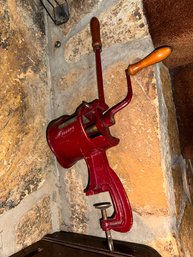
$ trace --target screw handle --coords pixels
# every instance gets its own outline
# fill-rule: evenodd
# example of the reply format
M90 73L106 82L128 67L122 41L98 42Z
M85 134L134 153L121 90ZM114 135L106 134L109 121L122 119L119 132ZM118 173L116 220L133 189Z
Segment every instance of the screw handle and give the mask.
M90 22L90 28L92 39L92 45L94 53L97 48L102 49L102 45L100 35L100 25L99 20L95 17L93 17Z
M143 59L136 63L128 66L128 70L127 70L130 75L134 75L138 72L144 68L148 67L149 66L162 61L168 57L171 53L172 52L172 48L169 46L166 46L158 48L151 53Z
M100 202L102 203L98 203L94 204L94 207L97 209L101 210L102 218L104 220L108 219L106 209L107 209L112 206L110 202ZM111 235L111 231L110 230L106 230L108 231L105 231L106 236L109 248L110 251L114 251L114 247L113 240Z
M102 203L98 203L94 204L94 206L96 209L105 210L112 206L110 202L100 202Z
M99 203L94 204L94 207L97 209L101 210L102 218L103 220L107 220L108 219L106 209L107 209L112 206L110 202L103 202Z

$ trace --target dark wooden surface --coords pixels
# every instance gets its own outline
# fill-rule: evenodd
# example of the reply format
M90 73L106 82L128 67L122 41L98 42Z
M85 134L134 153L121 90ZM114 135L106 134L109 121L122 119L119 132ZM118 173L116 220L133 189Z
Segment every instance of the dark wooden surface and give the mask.
M46 236L41 240L34 244L11 256L12 257L74 257L95 257L99 256L103 257L112 256L121 257L125 256L130 257L161 257L155 250L149 247L144 245L126 242L114 240L114 244L115 250L113 253L109 251L106 240L102 238L84 235L67 232L58 232Z

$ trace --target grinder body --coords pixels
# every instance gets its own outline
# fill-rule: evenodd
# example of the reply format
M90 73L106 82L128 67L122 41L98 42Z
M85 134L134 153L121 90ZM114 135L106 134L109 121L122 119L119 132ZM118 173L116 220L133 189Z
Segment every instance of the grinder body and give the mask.
M62 167L69 168L81 159L85 159L88 167L89 175L89 182L87 187L85 190L86 195L91 195L103 192L109 192L114 206L114 213L112 217L107 220L101 220L101 226L105 231L113 229L113 230L121 232L126 232L131 228L132 222L132 211L126 194L121 182L115 172L110 167L106 155L106 150L111 147L115 146L119 143L119 139L114 137L111 135L108 127L103 124L103 112L108 109L108 106L99 100L97 99L90 103L83 102L77 109L75 113L71 115L65 115L51 122L47 129L47 138L49 145Z

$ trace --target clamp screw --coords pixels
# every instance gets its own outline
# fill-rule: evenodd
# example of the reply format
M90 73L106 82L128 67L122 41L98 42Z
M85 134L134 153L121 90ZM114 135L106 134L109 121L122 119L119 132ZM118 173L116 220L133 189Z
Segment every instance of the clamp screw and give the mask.
M106 220L108 219L106 209L107 209L112 206L110 202L101 202L103 203L98 203L94 204L94 207L97 209L101 210L102 218L102 220ZM106 237L108 242L109 249L110 251L114 251L114 247L113 240L111 235L111 231L110 230L106 230L105 233L106 233Z

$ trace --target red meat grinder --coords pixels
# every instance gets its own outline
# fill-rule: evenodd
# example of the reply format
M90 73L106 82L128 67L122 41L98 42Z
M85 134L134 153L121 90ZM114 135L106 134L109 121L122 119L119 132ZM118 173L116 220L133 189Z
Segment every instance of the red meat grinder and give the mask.
M89 175L89 183L85 190L86 196L108 191L110 195L114 209L114 215L101 219L101 226L104 231L108 231L112 230L120 232L125 232L129 231L132 225L132 212L127 195L119 178L109 165L106 154L106 150L119 144L119 139L112 136L110 133L109 127L115 124L114 116L120 110L128 105L132 97L132 90L130 76L135 74L143 68L163 60L169 56L172 48L164 46L157 49L138 63L130 65L126 71L127 86L127 94L124 100L110 108L105 102L103 87L103 80L100 54L102 49L100 37L100 25L97 17L92 17L90 24L92 39L92 44L95 55L98 92L98 98L89 103L83 101L72 115L64 115L50 122L47 129L47 139L50 147L61 166L67 169L71 167L78 161L84 158L88 167Z

